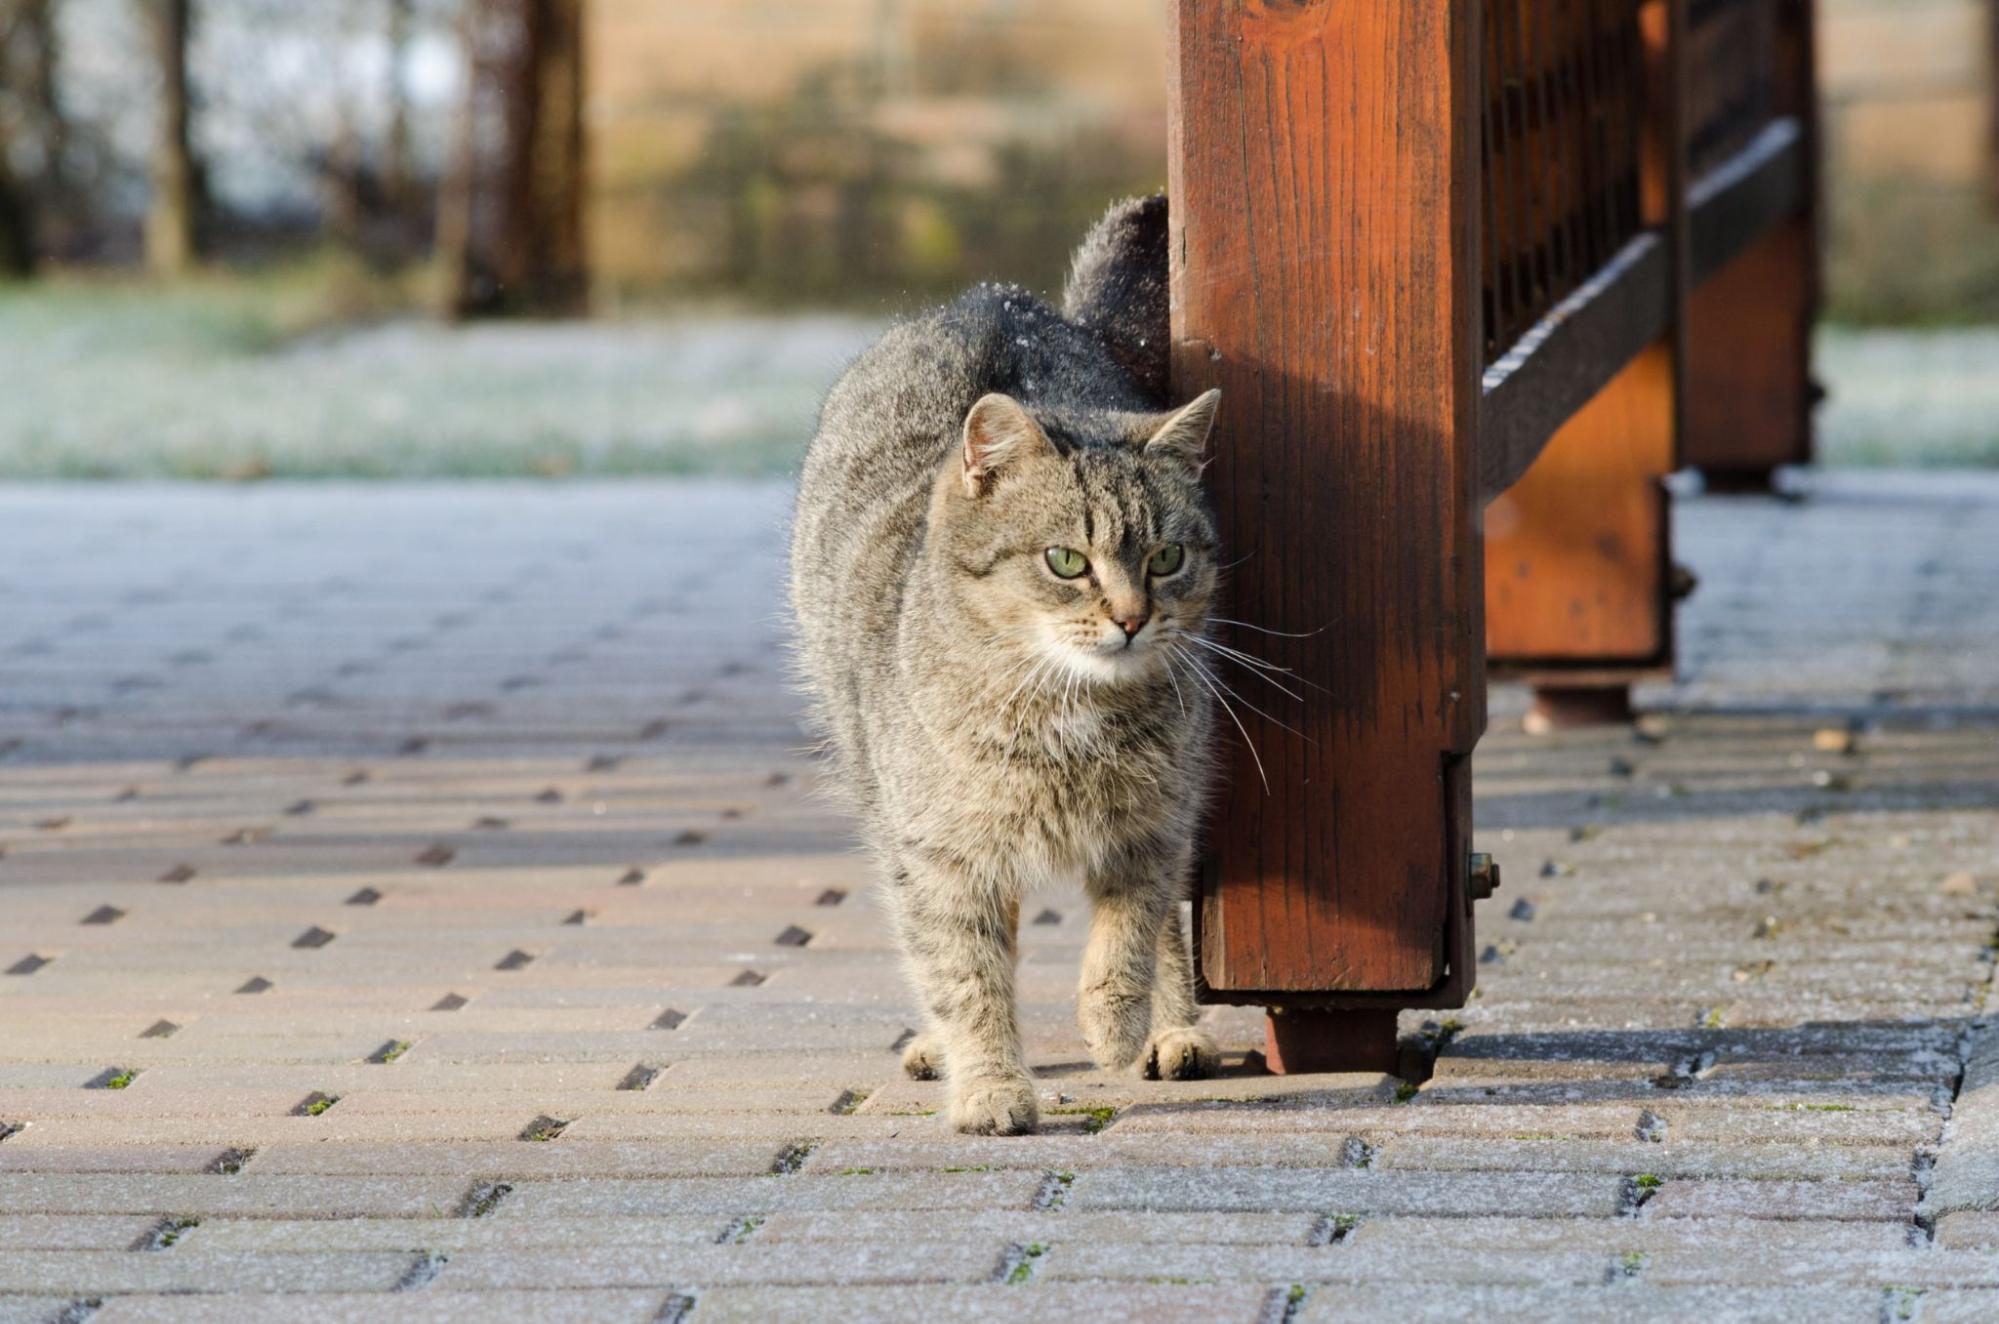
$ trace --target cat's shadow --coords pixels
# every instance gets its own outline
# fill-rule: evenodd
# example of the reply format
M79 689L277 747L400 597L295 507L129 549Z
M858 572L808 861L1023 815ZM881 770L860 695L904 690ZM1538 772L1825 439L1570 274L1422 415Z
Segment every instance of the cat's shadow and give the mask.
M1253 1049L1246 1052L1223 1051L1220 1068L1206 1079L1271 1078L1273 1073L1269 1072L1262 1053ZM1088 1060L1036 1062L1033 1069L1036 1078L1052 1080L1106 1074L1103 1068Z

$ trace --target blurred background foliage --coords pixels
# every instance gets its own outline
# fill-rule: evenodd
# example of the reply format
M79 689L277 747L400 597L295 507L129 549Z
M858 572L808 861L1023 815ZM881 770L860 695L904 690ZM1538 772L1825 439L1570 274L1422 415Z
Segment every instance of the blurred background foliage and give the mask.
M1074 239L1108 200L1164 182L1166 7L1150 0L0 0L0 477L535 474L783 467L808 431L813 397L888 315L992 276L1053 290ZM1989 324L1999 324L1999 138L1993 115L1999 0L1818 0L1828 206L1825 455L1853 463L1999 463L1999 422L1985 378L1999 376Z

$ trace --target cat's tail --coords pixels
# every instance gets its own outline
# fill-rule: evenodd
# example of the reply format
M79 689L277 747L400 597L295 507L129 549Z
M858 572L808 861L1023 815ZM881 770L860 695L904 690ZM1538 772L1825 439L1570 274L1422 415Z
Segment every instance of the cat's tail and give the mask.
M1169 338L1168 201L1164 194L1118 201L1087 234L1075 252L1062 298L1066 318L1095 334L1140 385L1163 405L1169 394Z

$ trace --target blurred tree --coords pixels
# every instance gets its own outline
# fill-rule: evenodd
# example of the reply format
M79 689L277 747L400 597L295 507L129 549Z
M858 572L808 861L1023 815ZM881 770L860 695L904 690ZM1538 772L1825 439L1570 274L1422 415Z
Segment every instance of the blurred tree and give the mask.
M388 49L387 92L387 119L382 168L382 187L385 204L396 215L407 214L411 201L412 150L407 67L413 30L413 0L385 0L387 7L385 28Z
M462 28L469 74L465 100L439 202L438 251L444 273L443 306L447 315L460 317L508 312L559 314L582 311L587 294L583 217L585 135L582 117L584 0L468 0Z
M10 53L20 20L20 4L0 2L0 278L18 278L33 274L36 254L32 238L32 216L26 192L15 176L12 163L16 135L15 117L9 113L11 99Z
M0 0L0 273L22 276L32 274L42 250L62 246L61 237L43 233L56 228L57 213L66 199L62 169L65 127L55 89L57 54L53 0Z
M0 127L0 279L28 277L34 273L37 257L32 234L33 220L25 194L8 164L9 144L5 129Z
M160 83L150 173L152 192L145 224L145 250L148 268L159 276L181 275L192 267L197 257L202 188L190 141L191 106L188 55L192 24L191 0L140 0L149 28Z

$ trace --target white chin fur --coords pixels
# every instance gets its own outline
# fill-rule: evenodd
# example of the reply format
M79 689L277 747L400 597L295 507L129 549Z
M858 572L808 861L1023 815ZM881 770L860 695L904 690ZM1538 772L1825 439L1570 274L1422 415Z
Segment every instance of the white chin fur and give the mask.
M1056 651L1063 665L1086 680L1101 683L1113 683L1129 680L1151 669L1156 661L1156 650L1145 641L1132 646L1109 649L1057 645Z

